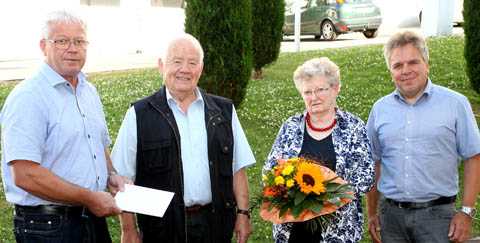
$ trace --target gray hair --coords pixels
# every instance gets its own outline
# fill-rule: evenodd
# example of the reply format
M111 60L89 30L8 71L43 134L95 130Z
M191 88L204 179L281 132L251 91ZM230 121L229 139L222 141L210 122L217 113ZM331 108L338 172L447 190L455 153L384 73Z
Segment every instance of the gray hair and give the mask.
M85 21L77 15L73 13L66 10L58 10L56 11L50 12L46 17L43 23L42 32L42 38L47 39L49 38L51 34L52 28L55 24L63 23L72 24L80 24L85 32L86 34L87 28Z
M171 47L175 45L178 41L185 40L189 41L199 53L201 63L203 63L204 53L204 51L198 39L193 36L193 35L186 33L182 33L182 34L175 36L172 40L168 42L167 47L164 51L163 55L162 56L162 60L165 62L169 53Z
M409 44L413 45L413 47L417 49L422 56L424 62L428 64L429 60L429 52L425 40L421 35L411 31L405 31L401 32L398 32L392 36L384 46L384 55L387 67L390 71L390 60L393 50L400 47L403 47Z
M314 58L307 61L298 67L295 71L293 77L294 82L297 90L302 91L301 89L303 86L303 82L308 81L315 77L325 77L329 85L332 86L340 84L340 72L339 67L328 58L326 57L319 58Z

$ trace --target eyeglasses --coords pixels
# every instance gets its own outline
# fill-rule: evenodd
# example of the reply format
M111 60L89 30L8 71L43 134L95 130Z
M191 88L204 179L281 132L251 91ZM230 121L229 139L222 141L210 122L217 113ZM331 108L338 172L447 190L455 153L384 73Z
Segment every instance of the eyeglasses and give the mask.
M65 39L58 39L54 40L50 39L45 39L48 41L53 44L56 48L64 50L68 49L72 43L75 47L82 49L86 49L89 43L89 42L83 39L75 39L77 38L71 39L67 39L63 38Z
M320 87L318 88L313 89L315 90L309 90L303 91L303 95L306 97L313 97L313 95L318 96L320 96L326 94L330 89L330 87L324 87L326 88Z

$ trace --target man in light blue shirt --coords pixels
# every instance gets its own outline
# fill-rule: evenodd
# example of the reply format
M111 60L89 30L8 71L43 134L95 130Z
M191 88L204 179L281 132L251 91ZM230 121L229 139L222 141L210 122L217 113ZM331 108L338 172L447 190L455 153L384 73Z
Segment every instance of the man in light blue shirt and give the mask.
M162 218L136 214L139 229L137 231L134 214L123 213L121 217L122 231L122 242L139 242L141 234L143 243L168 242L230 242L234 231L239 242L246 242L251 232L248 198L248 185L245 167L252 165L255 160L232 104L230 100L206 93L197 87L203 66L203 51L199 42L192 35L184 34L169 43L167 53L159 62L159 68L163 76L165 86L152 95L136 102L127 112L119 132L112 154L113 165L120 175L131 178L137 185L176 192L172 202Z
M112 215L120 213L112 196L105 191L107 183L108 171L113 169L109 157L108 148L110 141L101 102L95 87L87 81L81 70L85 62L88 43L86 36L86 27L84 21L71 13L64 11L57 11L49 14L44 27L44 34L39 44L46 60L36 74L18 84L6 99L0 116L2 156L2 179L7 201L15 205L14 231L17 242L111 242L104 216Z
M367 125L368 134L372 145L372 154L376 163L377 187L367 195L368 203L369 231L374 241L391 242L459 242L467 240L470 236L472 222L475 215L475 205L480 175L480 133L470 105L466 97L449 89L435 84L429 79L428 50L424 39L416 33L407 31L398 33L392 36L385 46L384 51L386 61L396 87L395 91L377 101L372 108ZM464 190L461 210L455 211L454 205L459 189L458 167L461 160L464 160ZM377 212L379 191L382 195L379 216Z

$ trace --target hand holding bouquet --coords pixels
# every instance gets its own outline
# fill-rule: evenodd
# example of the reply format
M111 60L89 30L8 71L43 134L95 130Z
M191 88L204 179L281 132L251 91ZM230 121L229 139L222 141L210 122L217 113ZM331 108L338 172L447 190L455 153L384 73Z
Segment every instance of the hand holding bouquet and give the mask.
M314 218L321 226L331 218L331 214L344 205L350 202L354 199L352 187L328 168L319 164L314 161L303 158L291 158L284 160L278 160L277 165L267 172L262 178L264 185L263 192L261 198L262 203L260 212L260 216L265 220L270 221L276 224L291 222L303 222Z

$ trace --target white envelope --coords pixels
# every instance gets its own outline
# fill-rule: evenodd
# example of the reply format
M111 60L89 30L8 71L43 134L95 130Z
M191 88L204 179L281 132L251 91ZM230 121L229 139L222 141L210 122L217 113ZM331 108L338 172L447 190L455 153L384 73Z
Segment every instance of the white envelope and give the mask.
M119 191L116 195L115 198L117 206L124 211L132 212L137 213L159 217L163 217L164 214L173 197L174 193L166 191L133 185L125 184L125 189L123 192Z

